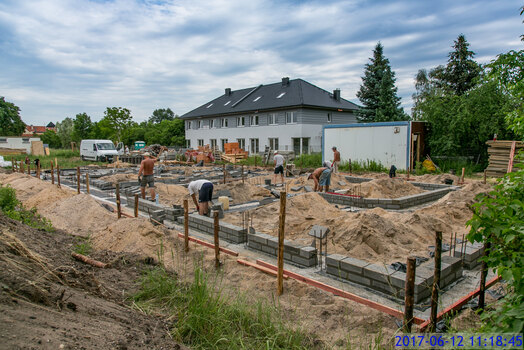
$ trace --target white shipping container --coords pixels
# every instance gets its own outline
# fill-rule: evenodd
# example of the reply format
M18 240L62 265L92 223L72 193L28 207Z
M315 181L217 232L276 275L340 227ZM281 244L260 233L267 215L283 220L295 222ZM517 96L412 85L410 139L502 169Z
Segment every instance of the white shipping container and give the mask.
M347 162L349 158L352 161L364 162L372 160L388 168L394 165L399 170L408 170L410 162L411 128L411 121L397 122L364 123L341 125L332 125L324 126L323 131L323 138L322 153L323 161L328 160L333 160L333 154L332 147L336 146L341 155L341 162Z

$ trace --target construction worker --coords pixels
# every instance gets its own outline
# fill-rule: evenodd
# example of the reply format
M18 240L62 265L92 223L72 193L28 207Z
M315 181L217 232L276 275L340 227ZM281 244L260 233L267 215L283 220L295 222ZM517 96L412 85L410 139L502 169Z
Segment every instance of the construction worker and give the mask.
M154 200L156 199L154 180L154 165L157 160L156 158L151 156L150 152L145 152L143 155L145 158L141 163L138 175L138 179L140 184L142 198L145 199L145 190L147 184L150 189L151 199Z
M275 167L274 172L274 177L273 182L276 186L277 182L277 176L280 172L281 178L281 183L284 184L284 165L285 161L283 156L277 153L279 152L275 150L274 155L274 163Z
M316 169L308 176L308 180L313 179L315 183L314 190L315 192L319 191L320 193L325 187L325 192L328 192L329 190L331 175L331 169L328 167L321 167Z
M338 168L340 161L340 153L334 145L332 148L334 154L333 167L333 173L338 173Z
M195 205L200 215L207 215L209 211L209 203L211 202L213 193L213 185L210 181L201 179L203 180L196 180L189 183L188 188L189 193L192 198ZM197 192L199 197L197 202L196 196Z

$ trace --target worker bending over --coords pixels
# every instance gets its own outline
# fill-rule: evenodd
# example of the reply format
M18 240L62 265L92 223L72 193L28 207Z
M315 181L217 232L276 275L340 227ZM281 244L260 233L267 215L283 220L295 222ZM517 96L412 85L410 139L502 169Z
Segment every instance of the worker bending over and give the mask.
M325 192L328 192L329 190L331 175L331 169L328 167L321 167L316 169L309 175L308 179L313 179L315 183L314 190L315 192L319 191L320 193L325 187Z
M140 184L142 198L145 199L145 188L147 184L150 188L151 198L154 201L156 197L155 193L154 176L154 165L157 160L156 158L151 156L149 152L142 154L145 158L141 163L138 175L138 180Z
M189 194L192 198L195 205L200 215L207 215L209 211L209 204L212 199L213 189L213 185L210 181L201 179L203 180L196 180L189 183L188 188ZM197 202L196 196L197 192L199 197Z

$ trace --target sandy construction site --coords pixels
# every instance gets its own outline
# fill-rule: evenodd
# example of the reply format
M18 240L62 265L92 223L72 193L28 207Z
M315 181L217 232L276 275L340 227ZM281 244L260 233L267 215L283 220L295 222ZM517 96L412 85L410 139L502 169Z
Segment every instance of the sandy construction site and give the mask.
M451 244L450 237L462 237L468 230L465 224L472 214L470 207L476 194L490 190L492 185L470 180L435 200L403 209L391 210L378 207L368 208L330 203L327 198L306 188L314 184L303 175L286 179L286 187L267 186L265 180L273 177L266 170L252 171L249 176L231 177L224 184L220 173L213 179L215 192L222 191L230 198L230 206L220 221L272 236L278 236L280 202L272 192L287 191L285 238L301 246L313 246L313 239L308 233L316 224L330 229L327 238L327 253L355 258L369 263L387 266L396 262L405 262L408 255L429 258L436 231L442 231L444 244ZM67 171L62 176L63 186L59 188L48 181L21 174L0 174L0 184L12 186L26 208L35 208L59 230L53 234L44 233L36 240L37 230L25 229L18 233L18 225L4 217L2 236L16 237L31 252L37 252L50 268L69 264L77 269L80 263L68 258L75 236L89 239L95 251L94 256L101 260L124 254L139 260L145 257L161 260L169 270L176 272L182 280L192 280L194 263L200 263L211 275L215 275L214 250L192 241L189 253L183 251L183 224L166 220L162 226L150 220L151 215L142 211L137 218L124 216L117 220L113 199L114 188L98 191L93 181L91 194L87 194L85 184L81 184L81 194L77 194L73 175L68 177ZM277 298L275 277L238 263L237 259L254 260L261 258L276 264L274 257L252 249L248 244L222 243L229 249L237 252L238 256L220 254L222 265L217 279L227 293L247 293L272 303L276 299L286 320L312 334L328 348L345 348L350 338L352 344L367 344L380 333L384 342L399 330L399 318L367 305L348 299L291 278L284 280L284 294ZM421 195L429 191L412 183L442 184L446 178L458 182L454 175L425 175L408 181L404 178L390 179L384 174L365 174L366 182L354 183L349 174L333 174L331 190L339 194L362 198L393 200L409 196ZM195 209L187 191L187 182L195 177L211 177L220 170L185 167L173 167L177 171L171 176L167 167L156 185L160 205L169 208L182 205L187 198L191 213ZM371 289L318 272L316 267L297 266L286 261L286 268L333 285L357 293L362 290L361 296L402 311L402 300ZM27 313L13 306L8 299L0 302L2 322L12 325L8 331L16 336L8 344L31 344L36 338L26 334L27 327L15 330ZM88 314L97 302L92 292L86 291L90 299L82 303L75 301L76 311L65 308L46 316L73 320L76 315L89 324ZM104 292L119 289L105 271L87 272L99 287L96 297L121 305L123 300ZM74 332L72 336L46 331L41 328L52 344L72 348L79 344L88 347L100 345L95 339L87 340ZM136 168L133 167L95 178L113 185L129 183L127 190L136 192ZM23 295L35 313L54 308L52 303L41 303L29 293ZM153 336L156 346L170 346L163 332L145 334L138 332L137 340ZM212 242L213 237L192 228L195 237ZM131 292L137 288L126 279L127 283L122 289L123 294ZM56 289L43 287L48 298L56 297ZM116 266L114 274L125 273L129 267ZM119 327L123 327L120 319L109 331L120 332ZM137 342L127 340L127 348L140 348ZM472 277L466 274L456 280L468 282ZM171 178L184 177L180 183L169 183ZM424 317L426 309L421 301L420 318ZM464 288L452 295L468 294ZM65 325L57 321L56 329L64 329ZM132 216L133 210L125 207L124 212ZM53 263L55 255L60 255L62 260ZM54 245L50 254L45 247L50 244ZM82 271L89 271L89 267L81 266ZM63 283L71 289L74 283ZM145 323L158 322L148 318ZM5 274L4 279L16 278Z

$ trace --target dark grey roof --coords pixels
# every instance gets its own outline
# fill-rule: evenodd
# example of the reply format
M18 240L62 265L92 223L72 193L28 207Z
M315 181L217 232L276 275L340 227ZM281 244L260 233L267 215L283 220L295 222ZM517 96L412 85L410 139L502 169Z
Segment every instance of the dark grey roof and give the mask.
M282 82L232 91L228 94L226 93L181 116L181 118L189 118L255 112L293 107L310 107L337 110L340 109L344 111L355 110L360 108L355 104L340 97L337 101L334 97L333 94L301 79L290 80L286 85L284 82L285 77ZM283 93L286 93L279 98L276 98Z

